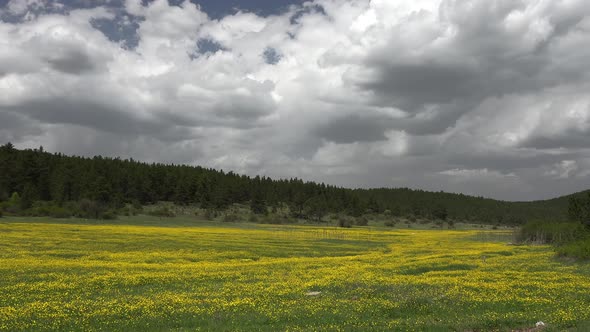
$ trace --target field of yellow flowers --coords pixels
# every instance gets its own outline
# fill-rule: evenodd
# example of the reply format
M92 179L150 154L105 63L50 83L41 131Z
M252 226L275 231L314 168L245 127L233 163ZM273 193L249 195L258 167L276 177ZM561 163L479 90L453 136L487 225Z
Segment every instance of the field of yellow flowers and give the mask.
M204 331L507 331L532 327L542 320L550 330L586 330L590 316L590 266L556 260L550 246L509 246L510 234L488 231L397 230L370 228L338 229L330 227L235 224L204 224L173 226L165 224L117 224L103 225L71 221L33 221L24 220L0 220L0 330L150 331L175 330Z

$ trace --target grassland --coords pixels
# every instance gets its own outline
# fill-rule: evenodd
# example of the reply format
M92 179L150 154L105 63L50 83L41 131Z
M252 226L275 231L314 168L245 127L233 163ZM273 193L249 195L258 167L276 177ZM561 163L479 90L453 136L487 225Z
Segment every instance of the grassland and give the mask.
M116 221L108 225L94 224L80 220L0 219L0 330L149 331L175 330L200 331L357 331L370 330L439 331L510 330L531 327L538 321L546 322L549 330L587 330L590 317L590 268L588 264L568 263L554 259L554 252L548 246L511 246L508 232L472 230L432 230L369 228L338 229L330 227L174 222L155 219Z

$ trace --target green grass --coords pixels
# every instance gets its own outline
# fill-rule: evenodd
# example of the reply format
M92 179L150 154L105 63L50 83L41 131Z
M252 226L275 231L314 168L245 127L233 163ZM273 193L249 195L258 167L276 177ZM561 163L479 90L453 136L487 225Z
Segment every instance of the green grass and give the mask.
M343 229L325 226L237 224L201 221L188 217L165 219L141 216L111 221L107 224L75 219L19 218L0 218L0 330L13 331L169 331L371 331L375 330L416 331L508 331L532 326L542 319L554 331L585 331L590 320L590 266L557 261L550 246L508 246L512 231L394 229L378 227ZM320 291L318 296L305 295L311 291Z

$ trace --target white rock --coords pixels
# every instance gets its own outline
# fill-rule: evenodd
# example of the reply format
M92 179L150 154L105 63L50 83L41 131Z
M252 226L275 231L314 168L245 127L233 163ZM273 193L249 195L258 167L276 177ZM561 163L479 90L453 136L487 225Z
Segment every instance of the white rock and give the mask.
M310 291L308 292L304 295L309 296L317 296L322 293L319 291Z
M536 327L540 327L545 326L545 323L541 321L540 321L536 323Z

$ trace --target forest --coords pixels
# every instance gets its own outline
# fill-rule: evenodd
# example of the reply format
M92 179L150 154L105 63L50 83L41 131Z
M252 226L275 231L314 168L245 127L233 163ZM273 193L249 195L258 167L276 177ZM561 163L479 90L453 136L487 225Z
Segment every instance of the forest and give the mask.
M193 206L218 213L224 211L236 203L248 206L253 214L265 214L286 210L292 218L320 221L329 213L355 217L371 214L382 214L394 218L398 217L505 225L520 225L532 220L567 220L570 200L583 194L544 201L526 202L510 202L450 193L434 192L404 188L348 189L320 183L308 182L296 178L286 179L273 179L263 176L249 176L196 166L141 162L136 160L97 156L90 158L45 152L43 147L36 149L17 149L10 143L0 146L0 214L11 215L68 217L72 216L101 219L114 218L125 209L135 208L160 202L171 202L180 206Z

